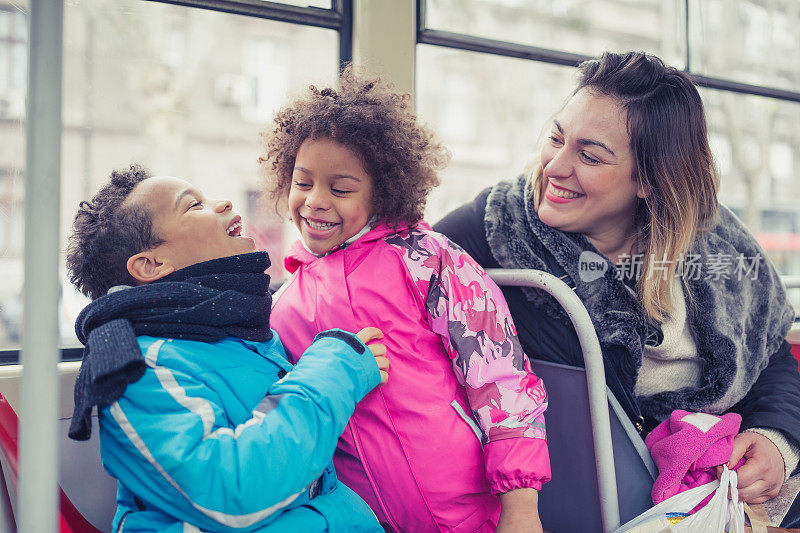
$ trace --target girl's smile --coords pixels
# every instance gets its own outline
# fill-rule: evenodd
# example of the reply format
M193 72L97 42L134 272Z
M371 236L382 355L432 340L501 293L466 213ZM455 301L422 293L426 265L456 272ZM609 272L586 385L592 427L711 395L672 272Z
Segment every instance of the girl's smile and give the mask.
M315 239L325 239L333 234L340 223L321 220L304 217L303 216L302 221L309 236Z
M319 256L340 245L363 229L371 218L373 181L364 169L359 157L347 147L332 140L323 138L304 140L297 153L288 202L292 219L308 249Z

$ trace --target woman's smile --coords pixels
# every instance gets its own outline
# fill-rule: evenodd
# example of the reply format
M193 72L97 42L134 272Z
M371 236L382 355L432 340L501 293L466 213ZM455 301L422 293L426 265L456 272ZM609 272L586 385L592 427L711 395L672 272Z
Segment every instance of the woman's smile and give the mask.
M557 186L550 181L545 191L545 198L550 201L557 204L563 204L570 203L585 196L585 195L566 188Z

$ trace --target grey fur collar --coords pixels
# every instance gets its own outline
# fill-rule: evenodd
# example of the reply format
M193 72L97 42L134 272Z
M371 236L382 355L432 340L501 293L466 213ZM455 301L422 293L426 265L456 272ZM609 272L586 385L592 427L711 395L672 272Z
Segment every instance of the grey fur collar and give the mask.
M744 397L784 340L793 320L794 314L776 271L750 233L729 209L720 206L716 227L697 238L691 252L705 258L717 253L732 257L761 257L757 280L731 275L727 281L707 280L705 270L699 280L690 280L684 284L684 292L691 292L691 298L687 298L688 319L700 356L705 362L702 386L636 398L643 413L663 421L675 409L719 413L725 412ZM582 251L600 252L582 235L561 232L543 224L536 214L527 178L521 176L512 182L499 182L492 190L488 198L484 223L490 250L500 265L506 268L530 268L553 271L553 258L569 276L592 319L602 347L622 346L628 354L624 361L605 361L614 367L624 386L633 393L647 331L647 321L635 297L621 280L616 279L617 268L610 262L602 278L584 283L578 274L578 259ZM569 321L552 298L535 289L522 289L533 305L545 306L548 315L563 322Z

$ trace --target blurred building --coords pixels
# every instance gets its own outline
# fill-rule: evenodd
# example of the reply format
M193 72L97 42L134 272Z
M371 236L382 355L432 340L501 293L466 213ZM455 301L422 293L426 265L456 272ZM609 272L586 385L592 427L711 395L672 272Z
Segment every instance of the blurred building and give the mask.
M296 92L312 84L334 82L338 65L338 34L334 31L137 0L81 0L65 4L63 73L62 195L61 230L63 251L79 201L89 198L108 178L111 168L125 168L132 162L140 162L155 173L175 175L195 183L212 198L228 198L249 224L248 230L274 258L273 276L283 277L281 258L286 241L284 226L273 207L261 198L263 184L256 159L260 156L259 132L270 123L274 110ZM24 132L27 48L26 16L17 2L0 1L0 280L0 348L17 344L22 282L25 145ZM73 319L88 300L76 294L62 273L62 336L71 339Z
M177 175L195 183L212 197L227 197L250 224L249 231L272 253L275 278L282 278L281 256L293 233L261 198L262 182L258 168L259 132L268 124L275 109L303 87L332 83L338 66L338 31L141 0L72 0L65 5L62 164L62 244L80 200L87 199L107 178L109 171L139 161L156 173ZM706 76L795 91L800 89L800 3L795 0L693 0L687 4L682 0L424 0L426 28L583 55L637 49L655 53L670 64ZM536 151L537 141L574 86L575 68L422 44L416 46L416 98L419 115L436 130L455 155L427 209L431 223L496 181L518 175ZM800 103L702 88L710 126L711 143L722 175L721 198L750 225L783 275L800 273ZM25 144L24 129L27 47L25 2L0 0L0 327L0 348L17 346L22 274ZM74 317L86 301L73 291L62 274L62 331L69 340ZM331 2L315 2L318 7L329 8Z

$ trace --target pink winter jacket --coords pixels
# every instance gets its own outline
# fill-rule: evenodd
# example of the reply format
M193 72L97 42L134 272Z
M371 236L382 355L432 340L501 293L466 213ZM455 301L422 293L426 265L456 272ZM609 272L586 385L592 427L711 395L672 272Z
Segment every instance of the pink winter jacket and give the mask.
M467 253L423 223L411 229L402 226L396 232L381 224L345 248L317 259L297 241L286 258L286 267L293 275L276 296L271 322L292 357L302 353L317 333L334 327L355 332L370 325L382 329L390 363L388 384L372 391L360 402L340 440L334 460L339 478L368 502L380 521L399 531L493 531L501 508L497 494L525 486L537 489L551 478L544 420L547 398L543 383L534 375L517 339L516 331L501 291Z

